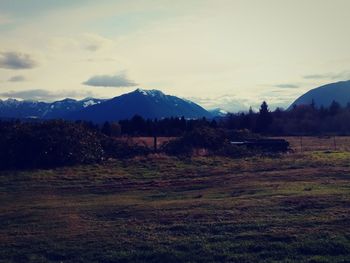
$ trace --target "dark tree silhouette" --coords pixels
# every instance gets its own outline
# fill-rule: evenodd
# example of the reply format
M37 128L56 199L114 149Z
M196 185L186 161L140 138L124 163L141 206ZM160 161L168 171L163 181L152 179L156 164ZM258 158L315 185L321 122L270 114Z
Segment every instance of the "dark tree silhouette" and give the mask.
M334 115L338 114L341 108L340 104L337 102L333 100L329 108L329 110L330 114L334 116Z
M108 136L111 136L111 126L109 122L107 120L103 125L101 131L102 133Z
M267 132L269 128L272 123L272 115L269 110L267 103L264 100L263 103L261 105L257 119L256 127L256 131L262 133L263 133Z

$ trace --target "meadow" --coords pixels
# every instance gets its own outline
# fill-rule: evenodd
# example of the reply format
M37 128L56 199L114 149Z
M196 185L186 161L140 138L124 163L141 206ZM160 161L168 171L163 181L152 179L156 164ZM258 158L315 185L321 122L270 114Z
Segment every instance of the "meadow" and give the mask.
M259 156L237 159L211 156L205 157L180 158L156 155L125 160L111 160L102 164L68 167L46 170L8 171L0 172L0 262L350 262L350 154L345 147L350 138L343 137L336 150L332 150L331 139L319 150L320 138L304 138L304 150L299 152L299 138L288 138L296 151L276 156Z

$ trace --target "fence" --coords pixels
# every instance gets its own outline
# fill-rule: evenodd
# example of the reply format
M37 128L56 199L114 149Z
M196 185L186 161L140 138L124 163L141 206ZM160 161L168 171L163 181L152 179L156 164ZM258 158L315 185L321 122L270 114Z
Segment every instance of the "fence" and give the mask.
M317 151L350 151L350 136L324 136L320 137L314 136L316 137L302 136L294 136L290 137L278 137L286 140L290 143L290 147L296 152Z

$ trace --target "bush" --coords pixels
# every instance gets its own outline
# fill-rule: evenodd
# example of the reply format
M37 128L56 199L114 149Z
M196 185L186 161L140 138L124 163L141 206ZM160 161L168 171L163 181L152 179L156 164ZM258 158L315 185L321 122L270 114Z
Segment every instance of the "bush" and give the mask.
M176 140L170 141L163 146L162 150L171 155L187 155L191 154L193 149L198 148L204 148L212 151L220 149L227 141L226 135L223 130L217 129L216 130L208 127L200 127L202 128L197 128L190 132L185 133L183 136Z
M182 140L182 138L177 139L173 140L172 140L164 144L161 149L163 151L167 154L172 155L191 155L193 150L193 147Z
M164 145L163 149L165 153L172 155L191 155L194 149L203 148L207 150L209 154L236 157L250 156L263 153L271 153L284 152L289 149L289 145L287 141L274 139L264 139L259 135L254 134L246 130L228 130L214 129L206 127L198 128L191 132L188 132L178 139L171 141ZM241 145L237 145L231 144L231 141L243 142Z
M102 141L101 139L102 146L105 152L105 156L108 158L130 158L139 155L146 155L150 153L150 149L144 146L135 145L131 145L126 142L120 141L120 140L109 137L103 137Z
M99 135L94 131L88 128L83 124L77 124L61 121L48 121L37 123L2 123L0 128L1 132L0 143L0 157L1 161L0 166L1 169L17 168L48 168L66 165L83 164L98 162L102 160L104 152L100 140Z
M214 152L215 155L230 157L237 158L252 156L257 154L261 152L258 150L254 150L246 148L248 147L242 146L238 146L229 144L225 144L223 147Z
M243 141L248 140L261 139L262 137L261 135L254 133L253 133L246 129L241 129L243 130L228 130L225 132L225 136L231 141Z

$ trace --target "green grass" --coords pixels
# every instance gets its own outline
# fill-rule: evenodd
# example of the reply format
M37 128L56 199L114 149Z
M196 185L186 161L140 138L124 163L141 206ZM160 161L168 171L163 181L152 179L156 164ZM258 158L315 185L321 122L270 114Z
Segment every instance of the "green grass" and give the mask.
M309 152L302 154L288 154L278 157L259 157L240 159L232 159L220 157L206 157L187 159L163 157L136 158L132 160L114 161L99 165L68 167L51 170L19 171L0 172L0 262L350 262L350 154L346 152Z

